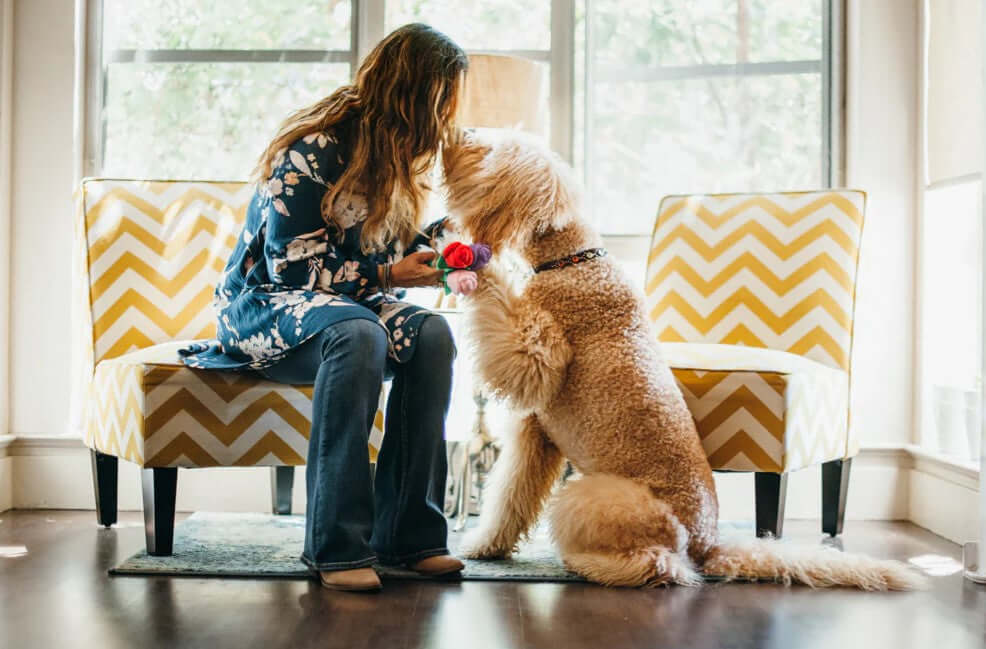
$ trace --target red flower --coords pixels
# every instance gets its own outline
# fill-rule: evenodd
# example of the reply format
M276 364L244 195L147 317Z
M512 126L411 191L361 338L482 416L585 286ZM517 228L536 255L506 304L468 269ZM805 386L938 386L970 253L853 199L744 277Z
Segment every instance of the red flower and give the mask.
M443 250L442 255L449 267L459 269L464 269L469 267L474 261L474 253L470 247L460 242L452 242Z

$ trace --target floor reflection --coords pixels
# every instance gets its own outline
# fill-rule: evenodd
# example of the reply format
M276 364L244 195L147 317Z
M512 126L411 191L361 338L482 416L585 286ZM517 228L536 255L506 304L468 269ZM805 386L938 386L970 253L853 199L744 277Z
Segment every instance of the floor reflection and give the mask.
M23 545L12 545L8 546L0 546L0 558L8 558L6 559L17 558L27 556L28 552L27 547Z
M813 590L769 584L708 584L700 588L610 589L584 584L497 582L440 583L419 581L385 581L383 593L374 595L332 592L311 580L109 577L106 570L141 546L144 537L139 526L98 529L91 514L36 514L8 513L0 530L0 548L25 548L28 554L0 563L0 647L192 648L363 647L485 649L707 647L903 649L936 646L958 649L981 646L985 628L986 588L964 581L958 569L958 548L914 527L896 523L854 524L844 537L846 550L908 560L932 575L932 591L912 593L866 593L845 589ZM819 543L818 524L788 523L791 540L811 544Z

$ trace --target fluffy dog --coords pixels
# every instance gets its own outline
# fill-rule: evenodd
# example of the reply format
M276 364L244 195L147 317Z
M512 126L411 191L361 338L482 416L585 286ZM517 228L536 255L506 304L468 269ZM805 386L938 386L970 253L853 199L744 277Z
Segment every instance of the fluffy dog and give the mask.
M495 395L507 399L520 414L493 470L478 529L466 541L465 556L488 559L508 557L538 518L567 458L584 476L563 486L550 512L551 533L567 567L591 581L616 586L701 583L699 572L733 578L766 578L815 586L850 585L868 589L903 589L917 586L920 577L901 564L812 548L793 549L774 542L754 541L739 545L721 544L717 531L718 507L712 473L688 408L659 349L640 297L611 258L599 257L535 274L518 294L494 265L481 272L479 289L465 302L479 375ZM497 252L512 248L533 268L601 246L600 236L580 218L578 190L571 169L543 147L518 133L490 139L459 131L450 138L443 155L448 206L455 225Z

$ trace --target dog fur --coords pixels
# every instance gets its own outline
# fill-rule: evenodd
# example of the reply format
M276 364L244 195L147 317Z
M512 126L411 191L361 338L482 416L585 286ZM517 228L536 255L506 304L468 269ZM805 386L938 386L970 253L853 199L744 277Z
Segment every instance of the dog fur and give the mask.
M790 548L775 542L721 544L717 532L718 507L712 473L691 415L660 351L639 296L613 259L607 257L534 275L518 294L494 262L481 273L479 288L465 303L478 372L495 396L507 398L519 415L492 473L478 528L466 541L465 557L499 559L510 555L541 514L567 458L584 476L567 482L557 495L549 516L552 536L567 567L592 581L614 586L702 583L699 571L728 578L762 578L820 586L844 585L877 590L914 588L921 578L902 564L810 548ZM448 140L443 155L448 207L456 226L498 253L511 248L531 267L601 245L600 236L581 219L578 189L571 169L543 146L520 133L489 137L457 132Z

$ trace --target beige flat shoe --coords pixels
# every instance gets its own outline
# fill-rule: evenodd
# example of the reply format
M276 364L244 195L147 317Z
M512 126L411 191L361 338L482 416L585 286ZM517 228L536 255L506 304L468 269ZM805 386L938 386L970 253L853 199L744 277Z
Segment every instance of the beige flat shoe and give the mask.
M319 572L321 584L325 588L342 591L357 591L368 592L381 590L382 584L375 570L368 567L355 569L325 572Z
M434 576L441 576L459 572L464 568L464 564L458 559L449 555L442 555L425 558L413 564L408 564L408 568L423 575Z

